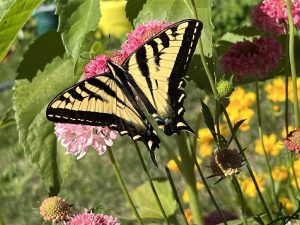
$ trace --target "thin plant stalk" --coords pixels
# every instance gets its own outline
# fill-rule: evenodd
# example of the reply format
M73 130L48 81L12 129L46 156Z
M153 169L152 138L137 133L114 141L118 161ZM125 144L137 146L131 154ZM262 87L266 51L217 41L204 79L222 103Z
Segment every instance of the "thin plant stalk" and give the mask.
M289 107L288 100L289 102L288 96L289 88L289 84L288 80L289 76L288 77L289 72L288 68L289 62L289 58L286 57L285 64L285 130L286 136L288 135L289 131L288 129L289 125L289 120L288 118L289 114L288 107ZM290 152L289 155L289 166L292 170L292 175L295 181L298 195L300 198L300 192L299 185L295 171L293 159L292 154L294 153ZM285 52L286 50L286 55L288 54L289 44L289 37L287 34L286 39L286 45Z
M197 160L196 154L192 148L191 147L191 152L198 172L205 187L214 205L220 216L221 217L224 224L227 225L226 219L225 218L220 208L217 203L216 199L215 199L205 178L203 173Z
M196 186L196 180L194 170L194 165L193 160L190 155L188 151L189 147L188 147L186 135L185 133L181 133L178 137L177 141L178 143L179 148L179 152L181 159L181 167L179 167L180 170L186 182L186 189L189 196L189 203L193 218L194 223L198 225L202 225L203 223L203 219L202 217L200 204L198 198L198 192Z
M231 180L235 189L239 196L240 203L242 208L242 212L243 224L246 225L248 224L247 220L246 209L247 208L243 194L239 183L235 175L233 175Z
M263 137L263 132L261 114L260 104L260 100L259 87L258 80L257 78L255 82L256 96L257 115L258 121L258 129L260 141L263 151L264 155L268 170L269 175L271 182L271 188L273 199L275 202L277 208L279 211L279 204L277 200L278 199L275 191L274 180L272 175L272 171L269 158L266 151L264 142Z
M144 171L146 174L151 187L152 191L154 195L164 219L167 225L170 225L169 221L162 204L158 195L156 189L152 180L152 178L147 167L140 151L140 149L137 143L135 142L134 142L137 153L141 163Z
M112 151L111 147L108 146L107 149L112 165L113 169L118 180L120 186L131 208L139 224L139 225L143 225L142 219L141 218L134 204L126 187L122 177L115 159Z
M297 83L296 70L294 52L294 24L293 19L291 6L291 2L290 0L286 0L287 6L288 15L289 33L289 52L290 66L292 78L293 88L293 103L295 122L295 127L298 128L300 127L299 112L298 100Z
M238 139L233 131L233 127L229 116L227 111L225 107L223 105L223 110L225 117L234 140L238 148L240 153L243 157L245 159L245 163L251 178L255 186L257 192L264 208L270 221L272 221L272 216L268 207L261 192L257 182L255 178L254 173L251 167L247 157L244 152Z
M184 210L179 197L175 184L170 171L168 167L165 167L165 170L170 184L174 195L175 199L177 202L180 212L182 215L183 219L185 223L185 225L189 225L189 224L185 215Z

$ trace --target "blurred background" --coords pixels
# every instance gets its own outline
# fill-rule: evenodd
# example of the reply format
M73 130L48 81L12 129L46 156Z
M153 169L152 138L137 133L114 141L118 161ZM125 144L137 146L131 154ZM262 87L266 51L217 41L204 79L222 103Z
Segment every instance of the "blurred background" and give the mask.
M22 148L18 142L18 133L13 116L12 92L14 80L17 75L17 70L23 55L37 37L48 31L57 29L58 20L55 14L55 2L50 0L43 3L35 12L22 29L5 59L0 64L0 118L6 125L0 124L0 215L6 224L43 224L38 208L42 200L48 196L37 170L25 156ZM98 207L106 213L110 213L120 218L123 224L134 224L125 218L131 213L129 209L119 187L107 154L99 157L96 151L91 150L83 159L76 161L75 165L69 172L69 177L62 188L60 195L73 204L73 211L81 212L87 209ZM113 49L118 49L126 37L125 33L132 30L130 23L126 20L125 11L126 1L100 0L102 16L97 30L94 35L94 39L107 44L102 48L103 52L108 53ZM230 30L249 23L251 6L257 4L257 0L229 0L225 1L213 0L212 21L214 26L213 39L216 40L224 34L226 30ZM115 141L113 149L129 190L143 183L146 179L144 174L140 173L141 167L133 145L127 137L120 137ZM204 99L204 92L198 90L188 94L188 98L185 104L188 109L185 116L188 121L195 122L197 118L193 117L195 109L199 111L199 99ZM167 153L160 148L157 155L160 166L157 170L152 164L146 150L142 149L146 160L154 178L165 177L164 166L169 160ZM212 211L211 204L203 204L204 212ZM178 189L184 192L184 186L178 178ZM0 18L3 13L1 9L5 8L0 1ZM189 82L189 87L194 88L194 84ZM202 199L208 199L205 192ZM42 55L46 48L39 53ZM231 210L228 203L227 210ZM90 62L86 58L86 63Z

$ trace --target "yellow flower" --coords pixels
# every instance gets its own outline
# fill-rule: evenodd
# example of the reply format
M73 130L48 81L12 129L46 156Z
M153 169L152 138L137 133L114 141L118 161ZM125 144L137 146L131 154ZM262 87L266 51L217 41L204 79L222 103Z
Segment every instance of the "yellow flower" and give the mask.
M275 181L282 181L286 180L288 176L288 172L287 168L283 165L281 167L275 166L273 170L272 171L272 176Z
M250 109L249 107L254 103L255 99L255 93L251 92L246 93L246 92L243 88L239 87L235 89L235 90L231 95L229 99L230 99L230 103L227 108L228 113L232 123L236 123L241 120L246 119L246 121L240 126L240 130L245 131L249 130L249 123L251 119L252 119L254 115L254 110ZM224 119L225 121L225 116Z
M287 136L285 126L282 130L281 135L282 138L286 138ZM295 130L293 126L288 126L288 133L289 133L294 130Z
M233 105L230 107L238 107L238 109L247 108L253 104L255 100L255 94L252 92L250 92L246 93L246 92L243 88L239 87L235 89L235 90L231 95L229 99L230 99L230 105L228 106Z
M288 99L291 101L293 101L293 90L292 85L293 87L292 83L292 79L290 77L289 82L289 86L288 95ZM298 77L297 79L297 90L299 90L300 88L300 80ZM300 96L298 92L298 103L300 100Z
M131 25L127 19L125 9L127 1L123 0L112 0L110 1L100 0L100 1L101 8L100 6L101 17L98 26L99 37L102 34L106 36L112 35L118 38L123 37L121 36L132 29Z
M189 196L187 191L184 191L183 195L182 196L183 202L188 203L189 201ZM204 185L202 183L198 182L196 183L196 187L198 191L203 189L204 187Z
M289 214L291 214L293 212L293 208L294 208L292 203L291 202L289 198L282 196L278 198L280 199L279 200L282 204L288 213Z
M200 157L204 158L205 157L212 155L213 148L212 144L208 143L210 142L204 142L206 143L201 143L199 146L199 153Z
M274 134L269 135L271 136L263 135L263 138L266 152L272 155L273 156L277 156L282 148L283 146L281 141L277 141L276 139L276 135ZM260 139L256 141L255 150L258 154L262 155L264 154Z
M198 139L199 147L199 153L201 157L205 157L210 155L212 154L213 146L213 137L209 129L207 128L202 128L198 130L199 141ZM230 133L228 126L224 124L220 124L220 127L219 125L221 135L225 137L229 135ZM216 128L215 128L216 130L218 129Z
M274 79L273 79L271 83L269 83L265 86L265 90L267 93L267 98L272 101L275 102L281 102L285 101L285 82L283 78L279 77Z
M294 161L294 164L295 174L297 178L297 182L300 187L300 159L298 159ZM293 187L295 187L296 189L297 185L295 179L293 179L291 183ZM292 173L292 171L289 172Z
M249 196L250 197L255 197L257 193L256 190L256 188L253 182L251 177L244 179L241 183L241 188L245 194ZM264 192L265 181L264 180L261 176L255 175L255 178L257 182L259 188L261 192Z
M187 220L190 225L192 222L192 213L190 209L189 208L185 208L187 209L184 209L184 213Z
M274 104L273 109L275 112L279 112L280 111L280 107L277 105L275 105Z
M179 170L178 166L175 161L176 160L171 159L173 160L169 160L168 164L167 162L167 167L174 172L178 172ZM177 158L180 159L180 157Z
M207 143L213 141L213 137L209 129L207 128L202 128L198 130L198 134L199 138L198 141L201 143Z

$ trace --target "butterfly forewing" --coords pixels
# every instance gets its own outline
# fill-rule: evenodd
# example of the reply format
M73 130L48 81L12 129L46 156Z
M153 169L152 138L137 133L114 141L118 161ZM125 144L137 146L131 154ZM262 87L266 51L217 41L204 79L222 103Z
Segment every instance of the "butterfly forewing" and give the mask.
M185 91L184 93L185 82L183 79L187 71L189 65L202 29L202 23L197 20L183 20L168 27L164 30L147 41L140 47L124 62L123 66L124 70L128 72L129 81L136 91L150 113L158 119L158 124L165 128L165 133L169 135L174 133L178 133L182 130L192 131L183 118L184 111L183 102L185 98Z
M54 122L90 125L95 126L107 126L114 130L118 131L122 135L128 134L135 141L140 140L144 142L150 151L154 151L159 145L159 139L153 132L152 126L147 122L143 113L136 104L132 92L124 89L124 86L118 78L112 74L103 74L88 79L78 83L59 94L49 105L46 113L48 119Z

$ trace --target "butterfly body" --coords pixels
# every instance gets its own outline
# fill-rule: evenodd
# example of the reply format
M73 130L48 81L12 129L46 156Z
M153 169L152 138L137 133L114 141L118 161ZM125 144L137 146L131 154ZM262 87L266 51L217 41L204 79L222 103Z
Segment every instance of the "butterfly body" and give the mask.
M150 122L147 119L139 103L140 101L150 115L152 115L160 128L164 129L165 134L170 135L185 130L194 133L183 118L184 111L183 102L186 96L184 91L185 83L184 77L193 54L202 29L202 23L197 20L183 20L168 27L151 38L138 48L126 59L122 65L118 65L111 61L107 61L107 65L109 72L92 77L80 82L65 90L53 99L48 106L46 114L48 119L54 122L80 124L98 126L107 126L112 129L117 131L122 135L128 135L135 141L139 140L144 142L151 154L152 159L156 164L154 152L159 146L160 141Z

